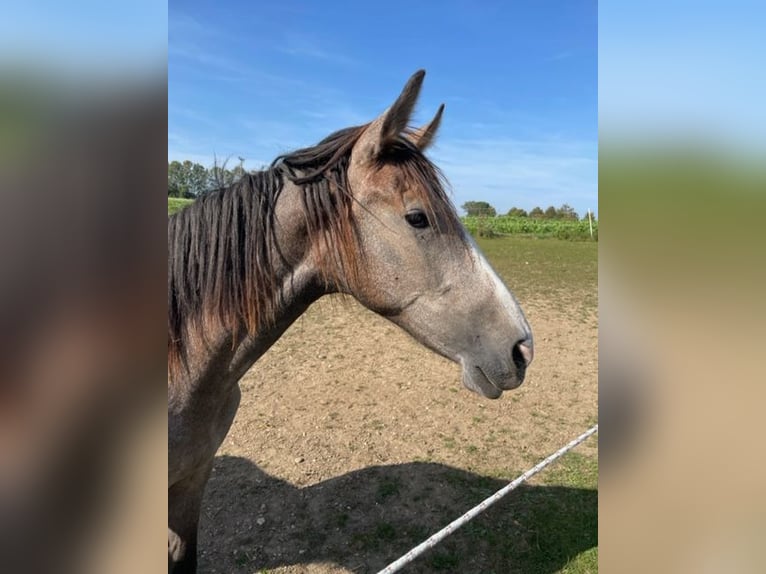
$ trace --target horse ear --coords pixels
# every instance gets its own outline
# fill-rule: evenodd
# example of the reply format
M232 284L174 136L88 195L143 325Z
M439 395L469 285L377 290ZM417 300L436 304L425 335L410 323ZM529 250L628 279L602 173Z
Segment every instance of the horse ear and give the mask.
M432 144L440 125L441 120L445 105L442 103L439 107L433 119L426 125L413 130L410 134L410 138L417 147L422 151L424 151Z
M411 76L398 98L391 107L387 109L384 113L371 123L361 138L358 144L362 154L362 161L371 160L378 156L388 143L396 139L406 128L418 98L425 74L425 70L420 70Z

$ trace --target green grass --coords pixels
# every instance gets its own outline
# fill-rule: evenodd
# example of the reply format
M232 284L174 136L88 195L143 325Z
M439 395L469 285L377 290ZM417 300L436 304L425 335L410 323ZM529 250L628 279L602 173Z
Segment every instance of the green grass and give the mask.
M586 488L596 488L598 481L598 462L596 458L586 456L575 451L572 451L563 456L558 462L546 470L547 474L543 474L545 485L563 485Z
M193 202L193 199L174 198L168 197L168 215L176 212L180 210Z
M399 493L401 485L399 481L395 479L384 479L378 486L376 499L380 502L383 502L387 498L395 495Z
M553 239L539 239L532 237L518 235L491 239L477 238L477 242L489 261L507 285L521 301L523 306L525 300L544 298L560 302L568 308L573 304L582 306L589 310L595 309L597 305L598 271L598 244L594 242L576 242Z
M538 574L592 574L598 572L598 512L597 508L598 464L596 457L572 451L536 477L535 484L524 484L476 518L459 529L417 561L427 571L474 572L474 559L479 558L483 572ZM442 496L449 498L452 508L442 521L451 520L495 492L520 473L506 469L493 473L494 477L473 475L458 469L448 470L437 484ZM402 536L401 548L408 548L422 541L424 537ZM383 536L376 530L372 537L377 544Z
M541 475L545 485L573 487L589 490L596 494L598 486L598 460L594 457L589 457L574 451L567 454L551 468ZM546 515L552 519L569 521L580 526L580 532L573 531L571 537L560 537L558 532L551 531L544 534L551 543L551 548L564 547L575 542L577 538L583 539L592 536L597 537L598 521L597 506L589 507L580 503L572 496L571 501L556 508L543 509L542 524L546 523ZM598 547L594 546L571 557L559 572L563 574L582 574L598 572Z
M373 528L360 532L354 533L351 538L352 543L363 551L368 552L378 550L388 545L399 537L395 526L387 522L379 522Z
M560 220L505 216L489 217L465 216L461 219L466 228L475 236L492 237L499 235L522 234L538 237L555 238L556 239L598 241L598 223L595 219L591 223L587 220ZM592 224L593 235L589 232Z
M460 564L460 556L454 553L440 551L436 550L429 560L430 565L436 570L454 571L454 568Z
M538 485L523 485L485 513L461 529L460 538L447 543L442 550L446 555L459 554L459 548L483 548L492 556L498 572L589 574L598 572L598 549L597 545L598 517L597 505L598 463L596 458L571 451L539 475ZM464 490L476 503L495 490L494 486L489 488L484 477L465 485ZM504 471L505 480L511 476Z

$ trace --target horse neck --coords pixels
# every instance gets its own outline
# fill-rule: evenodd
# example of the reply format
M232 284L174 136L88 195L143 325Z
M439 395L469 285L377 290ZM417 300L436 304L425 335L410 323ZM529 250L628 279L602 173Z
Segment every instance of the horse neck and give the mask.
M278 299L282 302L273 321L255 333L247 334L243 328L235 340L227 339L233 351L229 370L236 379L240 378L276 341L293 322L315 301L327 291L325 286L318 273L307 236L305 218L301 196L304 191L287 180L276 204L275 246L271 255L275 265L274 272L277 279Z
M282 282L282 289L285 294L285 303L272 324L267 328L260 329L258 333L244 335L238 338L232 357L229 370L234 378L238 380L281 336L292 324L301 315L306 311L311 304L323 294L313 279L309 279L309 274L305 270L299 269Z

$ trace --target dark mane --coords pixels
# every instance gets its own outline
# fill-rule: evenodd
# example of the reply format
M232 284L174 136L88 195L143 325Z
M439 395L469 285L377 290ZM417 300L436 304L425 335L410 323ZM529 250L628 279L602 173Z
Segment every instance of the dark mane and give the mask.
M168 217L168 360L172 373L184 363L189 334L192 330L204 334L204 320L235 331L243 327L250 335L273 323L283 303L275 273L280 258L275 229L275 206L286 179L303 189L302 200L311 244L316 248L323 246L335 257L319 271L325 281L342 281L353 287L361 268L357 233L352 210L355 199L348 188L347 174L352 148L368 125L336 131L316 145L278 157L267 170L248 174L232 186L205 194L188 207ZM441 231L455 231L461 225L444 189L442 173L407 139L403 137L388 146L379 164L396 164L422 194L421 201Z

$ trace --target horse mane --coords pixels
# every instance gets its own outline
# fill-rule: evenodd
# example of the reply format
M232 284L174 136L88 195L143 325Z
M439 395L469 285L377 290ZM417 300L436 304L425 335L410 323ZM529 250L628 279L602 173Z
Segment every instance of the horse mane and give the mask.
M268 169L247 174L234 184L202 195L191 205L168 217L168 361L171 373L177 373L179 367L186 364L186 351L191 330L204 335L204 321L210 321L235 333L243 327L251 336L273 324L283 304L275 270L281 256L275 229L275 207L286 180L300 187L310 243L316 249L322 248L333 257L321 259L320 275L325 282L341 281L350 286L355 285L362 268L358 237L352 209L355 199L349 189L347 175L352 148L369 124L344 129L333 133L318 144L277 157ZM387 145L377 164L396 164L421 195L420 199L440 232L455 231L461 226L445 190L443 175L408 138L403 136Z

